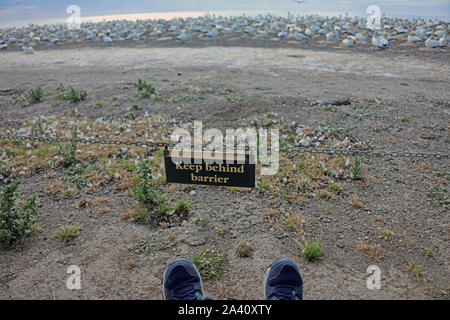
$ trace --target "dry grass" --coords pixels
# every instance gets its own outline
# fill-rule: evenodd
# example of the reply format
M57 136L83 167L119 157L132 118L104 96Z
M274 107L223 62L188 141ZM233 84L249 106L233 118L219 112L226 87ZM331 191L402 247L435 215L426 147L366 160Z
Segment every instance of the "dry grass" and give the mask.
M423 268L420 267L417 263L412 261L413 260L409 260L408 263L407 269L411 272L410 273L418 279L420 279L424 274Z
M239 243L235 249L235 253L237 257L250 257L252 256L255 249L254 245L248 240L243 240L243 241Z
M43 225L39 223L36 223L32 225L29 230L32 235L34 235L42 233L44 231L44 227Z
M68 242L78 236L79 230L80 232L82 228L80 225L76 224L74 225L65 225L60 227L55 234L55 235L60 241L64 242Z
M379 228L378 230L380 234L381 237L387 241L391 241L394 235L394 232L388 229L384 228Z
M118 190L124 190L130 188L135 182L135 178L128 175L124 177L123 177L121 182L115 185L115 189Z
M304 228L305 224L306 225L307 221L301 213L289 213L288 215L283 217L278 224L281 227L300 234L303 234Z
M72 197L78 194L78 190L76 188L69 185L63 180L62 179L58 179L53 182L49 184L46 185L46 189L48 193L52 195L57 197L62 198Z
M122 213L120 217L120 218L124 220L128 220L131 219L135 212L135 209L132 209Z
M99 214L103 214L112 212L112 209L107 207L100 207L99 209L98 207L97 213Z
M230 290L227 285L223 282L218 282L217 285L217 291L220 298L227 298L230 292Z
M373 246L369 243L365 242L358 244L357 249L360 251L365 253L376 260L379 261L383 260L386 254L382 249Z
M363 203L361 198L357 197L354 197L352 201L349 204L350 207L355 209L359 209L363 207Z
M267 209L263 214L263 216L269 220L269 222L273 222L278 215L279 215L279 211L276 209Z
M135 268L137 264L137 261L135 259L131 258L127 258L124 263L125 269L127 270L131 270Z

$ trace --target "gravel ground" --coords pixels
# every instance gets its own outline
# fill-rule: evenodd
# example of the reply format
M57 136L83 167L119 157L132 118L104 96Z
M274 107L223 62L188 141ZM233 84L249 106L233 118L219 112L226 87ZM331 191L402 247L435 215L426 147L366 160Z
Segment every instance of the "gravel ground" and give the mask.
M430 201L429 190L438 183L448 189L449 160L435 159L364 157L362 161L364 178L357 182L342 176L336 179L342 187L329 198L301 189L289 179L301 173L287 170L269 179L271 188L246 190L200 186L160 185L170 203L182 198L192 204L186 224L170 228L160 228L134 223L120 217L133 208L135 201L111 182L93 191L82 189L75 197L56 197L49 194L47 185L65 174L61 167L27 173L22 178L21 192L23 197L35 193L40 197L39 220L43 230L26 238L21 249L0 248L0 299L161 299L161 277L166 264L176 256L191 257L201 249L219 248L227 257L221 279L204 281L206 295L218 299L260 299L262 277L267 266L276 258L289 257L299 264L304 280L304 299L447 299L450 290L449 263L450 220L444 205L435 205ZM448 48L437 51L399 44L388 50L375 50L366 46L350 49L323 43L301 44L243 39L197 40L185 45L165 39L105 47L102 43L67 43L52 47L36 47L34 56L11 50L0 54L1 75L0 81L0 129L20 130L26 122L41 116L60 121L95 119L124 122L144 117L155 119L160 116L168 120L148 131L168 134L172 130L170 118L185 123L200 119L207 128L236 128L253 120L273 119L291 129L293 121L307 128L327 127L336 139L360 142L384 150L432 152L448 153L450 131L449 56ZM301 213L305 221L300 235L284 228L266 213L270 209L284 214ZM310 263L301 258L298 240L322 241L324 250L322 263ZM44 101L25 108L11 102L11 97L41 84L45 93ZM87 99L76 104L57 99L59 83L88 91ZM68 243L62 243L53 237L58 225L80 223L83 227L77 238ZM132 85L139 77L155 85L160 99L140 99ZM82 289L71 291L66 288L67 268L71 264L81 268ZM368 290L366 284L368 267L375 264L381 268L381 290ZM246 239L255 246L253 257L237 258L234 251L237 244ZM107 198L105 205L111 212L98 215L99 204L86 208L76 205L87 198ZM141 240L157 244L145 253L136 254L132 248ZM279 196L284 189L305 197L305 202ZM299 159L295 155L284 155L281 164L288 166ZM384 254L376 260L361 244ZM208 219L208 225L195 224L196 216ZM126 259L135 259L136 265L129 270L125 265ZM441 196L448 203L448 190ZM103 106L95 109L95 102L101 102ZM361 205L348 205L358 199ZM330 156L322 161L334 161Z

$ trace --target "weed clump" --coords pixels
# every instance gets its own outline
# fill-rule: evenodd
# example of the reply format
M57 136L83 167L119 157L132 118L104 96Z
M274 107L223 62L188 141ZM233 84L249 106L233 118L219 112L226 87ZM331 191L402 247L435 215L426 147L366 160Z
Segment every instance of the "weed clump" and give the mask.
M237 257L252 257L255 249L254 245L247 240L243 240L245 241L240 242L235 249L235 253Z
M219 279L223 275L224 271L225 255L222 254L219 249L213 250L215 249L206 249L198 252L192 259L192 261L197 268L201 275L205 279Z
M20 241L23 239L27 231L29 231L37 217L38 216L36 202L37 198L36 194L28 198L23 206L19 206L16 201L19 195L18 188L21 182L19 179L12 182L2 190L0 205L0 242L11 245Z
M43 90L41 86L39 86L26 92L20 95L13 95L12 99L12 103L15 104L19 102L23 103L22 104L22 107L26 107L40 102L43 101Z
M140 79L135 83L133 83L133 85L138 91L141 98L150 98L151 96L156 94L156 89L151 84L147 83L147 81Z
M69 242L73 239L78 236L79 230L80 232L82 228L79 224L75 224L73 225L67 225L61 226L55 234L58 239L65 243Z
M361 167L360 159L357 155L356 157L355 155L353 163L350 169L350 175L351 179L356 180L360 179L361 177L362 168Z
M441 206L443 211L445 212L450 205L450 203L449 190L443 185L439 183L433 186L428 192L428 196L433 206Z
M61 161L63 166L66 167L74 166L75 165L77 161L76 157L77 143L73 141L69 144L65 145L60 145L59 148L59 152L62 157L62 161ZM78 136L77 131L77 127L74 127L72 131L72 139L77 139Z
M66 92L60 95L59 98L65 100L72 102L78 102L86 99L87 96L87 92L83 90L79 90L75 89L71 86L69 86L69 90Z
M144 224L148 224L151 223L159 225L165 225L180 224L184 218L188 215L188 209L190 205L181 199L174 208L166 203L162 195L152 183L152 171L150 167L151 161L149 160L143 160L138 165L138 176L135 184L131 186L130 191L134 198L139 202L139 206L135 210L132 216L133 221Z
M317 263L321 261L323 256L323 244L320 242L307 242L304 247L302 254L303 257L306 261L311 262Z

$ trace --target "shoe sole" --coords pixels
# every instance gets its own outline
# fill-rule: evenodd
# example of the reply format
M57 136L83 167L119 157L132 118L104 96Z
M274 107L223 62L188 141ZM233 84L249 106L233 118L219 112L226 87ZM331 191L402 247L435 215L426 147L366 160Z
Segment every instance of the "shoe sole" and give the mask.
M165 293L165 285L166 273L169 268L168 267L173 264L177 262L184 261L190 262L198 274L200 275L199 271L198 270L194 264L188 259L184 258L179 258L170 262L166 268L163 275L162 286L162 292L163 300L166 300ZM203 285L202 281L201 276L199 276L200 280L200 285L202 293L203 293Z

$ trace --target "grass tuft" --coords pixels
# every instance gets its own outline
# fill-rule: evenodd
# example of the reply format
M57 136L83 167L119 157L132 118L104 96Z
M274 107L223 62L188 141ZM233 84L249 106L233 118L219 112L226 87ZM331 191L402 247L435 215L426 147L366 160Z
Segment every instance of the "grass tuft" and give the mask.
M219 279L223 275L224 271L224 264L226 259L225 255L221 253L220 249L206 249L198 252L192 259L192 261L199 271L203 279Z

